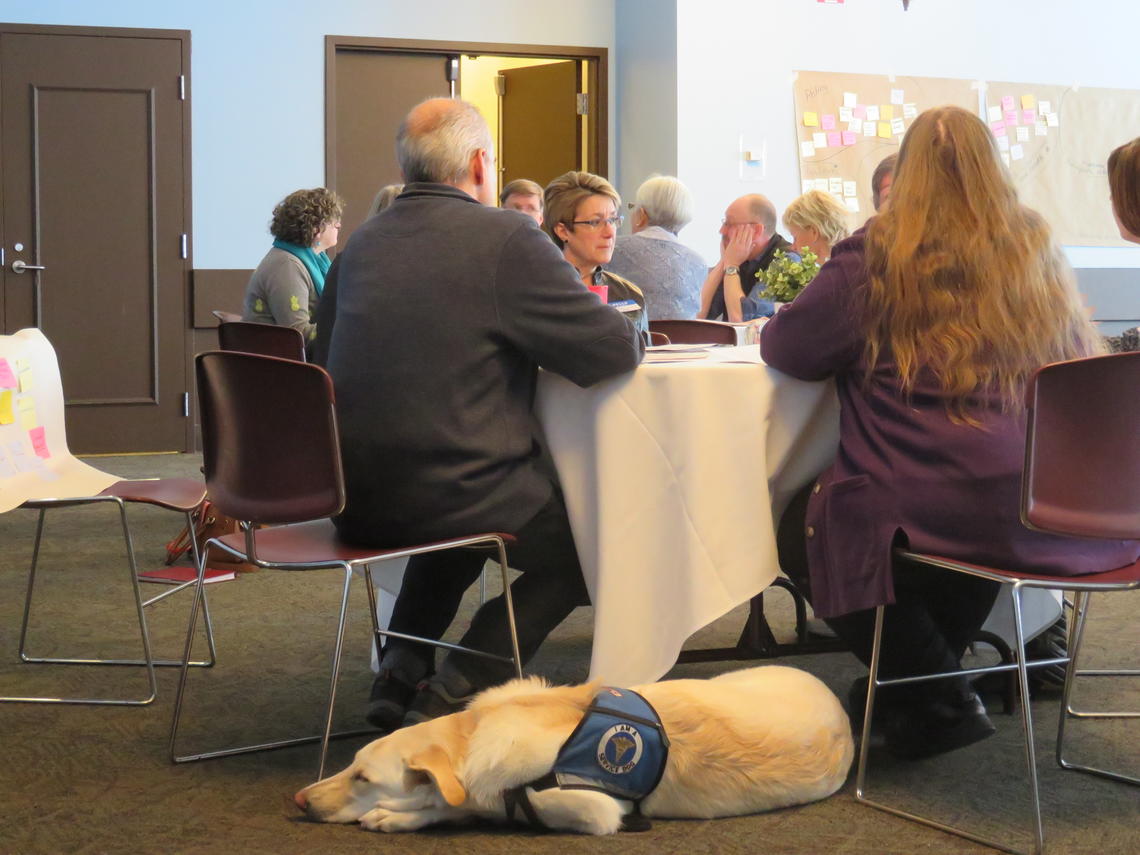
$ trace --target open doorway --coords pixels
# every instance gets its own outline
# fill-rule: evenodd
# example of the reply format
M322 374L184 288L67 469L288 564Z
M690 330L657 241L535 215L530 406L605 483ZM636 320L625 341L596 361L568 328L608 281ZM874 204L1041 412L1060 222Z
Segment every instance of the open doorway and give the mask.
M543 184L568 169L587 169L605 176L608 168L607 111L607 52L606 48L460 43L330 36L326 38L326 185L345 198L341 246L366 216L374 195L381 187L401 180L393 146L397 127L410 108L427 97L454 96L473 102L484 113L495 139L500 168L500 184L524 176Z

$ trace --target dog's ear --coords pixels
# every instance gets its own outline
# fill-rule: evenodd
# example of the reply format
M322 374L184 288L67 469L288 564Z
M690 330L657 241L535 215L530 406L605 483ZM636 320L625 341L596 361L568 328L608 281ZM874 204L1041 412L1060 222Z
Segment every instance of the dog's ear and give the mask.
M456 776L449 756L440 745L431 745L409 758L407 765L409 770L424 772L431 778L448 804L454 807L462 804L466 799L466 791Z

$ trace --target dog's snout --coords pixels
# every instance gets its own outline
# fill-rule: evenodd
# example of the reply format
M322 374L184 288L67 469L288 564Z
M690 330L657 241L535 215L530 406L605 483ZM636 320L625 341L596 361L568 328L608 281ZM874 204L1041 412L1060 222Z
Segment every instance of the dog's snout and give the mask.
M293 797L293 801L300 810L307 811L308 807L308 800L304 789L297 792Z

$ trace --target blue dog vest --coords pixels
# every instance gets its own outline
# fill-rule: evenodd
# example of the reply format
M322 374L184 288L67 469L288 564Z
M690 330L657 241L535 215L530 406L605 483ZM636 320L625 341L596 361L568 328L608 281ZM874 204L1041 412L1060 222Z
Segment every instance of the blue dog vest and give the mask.
M505 793L507 816L512 819L517 804L534 825L541 825L525 797L525 787L540 790L555 786L567 789L592 789L639 804L656 787L664 772L668 755L669 742L656 711L641 695L629 690L603 686L571 735L561 747L552 771L535 781Z

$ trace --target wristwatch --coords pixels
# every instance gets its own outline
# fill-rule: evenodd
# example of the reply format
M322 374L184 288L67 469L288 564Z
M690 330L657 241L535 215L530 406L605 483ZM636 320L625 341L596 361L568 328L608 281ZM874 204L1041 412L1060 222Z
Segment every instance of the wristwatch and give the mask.
M724 273L726 275L739 275L739 266L729 266L725 268Z

